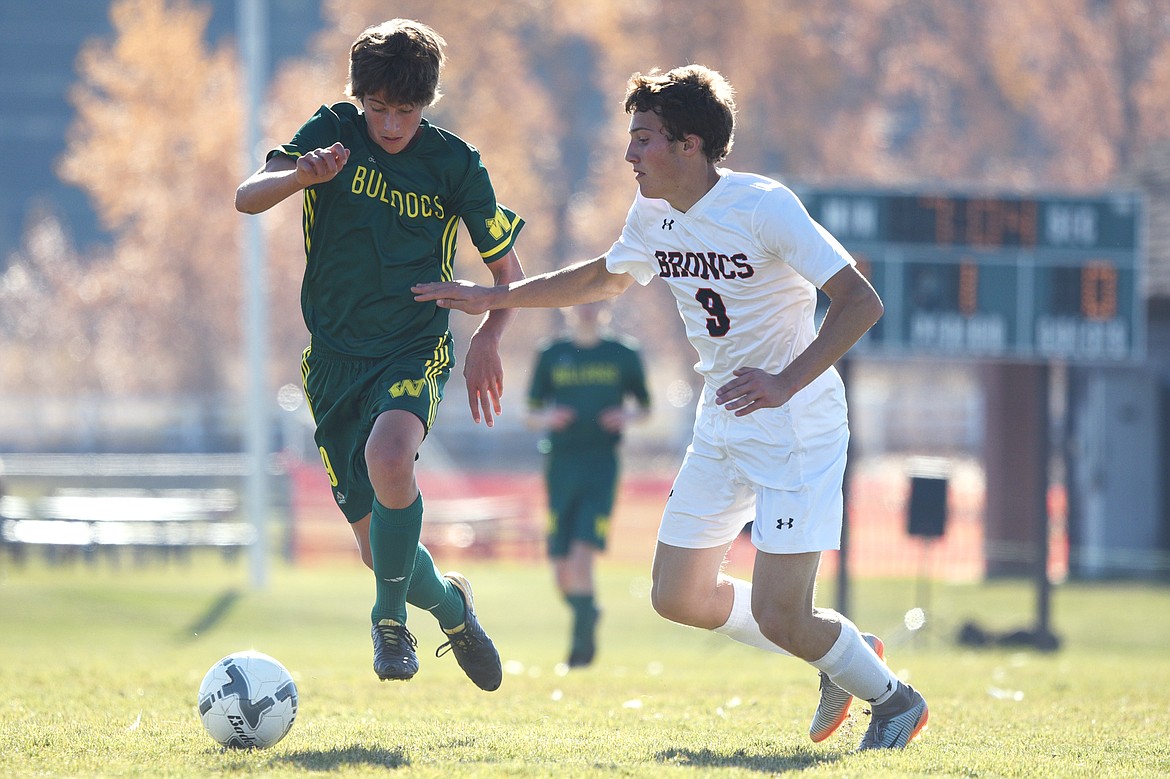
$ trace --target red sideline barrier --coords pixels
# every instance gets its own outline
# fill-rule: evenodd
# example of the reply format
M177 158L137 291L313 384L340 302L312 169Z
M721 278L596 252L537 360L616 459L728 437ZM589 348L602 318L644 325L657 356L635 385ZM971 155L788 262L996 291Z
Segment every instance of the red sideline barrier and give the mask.
M984 500L981 481L953 478L948 488L948 519L945 537L929 541L907 535L906 509L910 485L903 471L897 468L860 469L850 484L850 570L855 576L925 576L961 581L976 581L984 575L985 553L982 523ZM426 507L423 539L442 565L454 558L542 559L546 507L542 477L539 473L482 472L471 474L421 471L418 476ZM320 466L294 465L289 468L294 516L291 547L296 563L311 563L348 557L358 561L352 535L331 496L327 479ZM624 476L613 517L607 559L649 565L653 555L657 527L673 476L633 474ZM1067 540L1064 530L1064 500L1059 485L1050 492L1052 527L1050 573L1056 581L1067 573ZM737 570L750 570L754 550L743 535L733 545L729 562ZM839 554L827 553L822 561L821 576L835 575Z

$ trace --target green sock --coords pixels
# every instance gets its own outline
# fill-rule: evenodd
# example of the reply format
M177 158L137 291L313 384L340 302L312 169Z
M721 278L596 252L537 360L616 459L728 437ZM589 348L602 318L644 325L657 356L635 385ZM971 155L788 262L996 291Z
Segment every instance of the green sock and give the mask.
M407 615L406 602L421 532L422 516L422 494L409 506L401 509L389 509L374 499L370 527L370 542L376 585L376 598L371 614L374 624L383 619L391 619L405 625Z
M572 638L574 647L583 647L589 644L592 640L594 628L598 614L593 593L567 595L566 599L573 613L573 623Z
M415 606L432 612L443 629L451 630L460 626L464 620L464 603L462 597L455 586L440 574L427 548L419 542L417 547L412 578L407 595L408 602Z

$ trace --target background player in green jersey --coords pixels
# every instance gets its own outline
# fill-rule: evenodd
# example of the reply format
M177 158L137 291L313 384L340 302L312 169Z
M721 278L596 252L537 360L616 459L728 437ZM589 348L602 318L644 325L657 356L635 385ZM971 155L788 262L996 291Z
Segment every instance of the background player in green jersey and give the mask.
M546 472L549 509L548 550L558 589L574 613L568 667L586 666L593 661L596 649L596 624L600 613L595 600L593 566L595 553L605 549L618 478L618 445L626 425L646 417L650 406L640 354L632 340L616 338L603 331L610 318L607 303L590 303L565 310L571 336L546 344L538 354L529 391L529 425L548 430Z
M461 220L498 285L524 278L513 245L523 221L498 203L477 149L421 117L438 100L445 41L431 28L415 21L396 19L363 30L352 46L346 94L355 100L322 107L284 145L269 152L265 165L240 185L235 196L238 211L257 214L298 193L302 193L306 263L300 303L311 340L302 360L303 384L316 425L315 437L338 504L352 526L363 560L375 573L376 597L371 613L375 671L381 679L409 680L418 671L415 637L406 629L407 602L433 613L449 640L436 653L450 649L467 675L483 690L497 690L503 677L498 652L477 621L471 587L459 573L440 574L420 538L424 504L413 472L418 450L433 421L454 361L446 309L413 301L412 284L452 279L458 225ZM500 409L503 371L497 345L512 312L487 314L471 339L463 369L472 417L491 426Z

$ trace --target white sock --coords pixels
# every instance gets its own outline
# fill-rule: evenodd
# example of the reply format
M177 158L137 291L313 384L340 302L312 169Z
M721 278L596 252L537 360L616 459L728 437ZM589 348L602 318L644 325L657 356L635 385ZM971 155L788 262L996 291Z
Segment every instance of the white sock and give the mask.
M842 615L837 615L841 625L841 629L838 639L823 657L810 664L826 674L833 682L846 691L875 705L884 702L894 694L898 687L899 681L890 669L865 642L856 626Z
M724 577L733 587L733 604L727 623L713 630L743 644L775 653L790 656L791 654L768 639L763 635L751 610L751 586L749 582L729 577Z

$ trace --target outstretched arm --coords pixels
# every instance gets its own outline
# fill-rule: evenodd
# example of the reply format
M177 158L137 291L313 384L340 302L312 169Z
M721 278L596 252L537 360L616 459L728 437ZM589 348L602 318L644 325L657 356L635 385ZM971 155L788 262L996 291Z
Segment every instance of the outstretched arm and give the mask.
M734 371L736 377L717 391L716 402L735 412L736 416L743 416L761 408L779 407L786 403L796 394L840 359L883 314L883 306L877 294L869 283L854 266L850 265L837 272L821 287L830 299L830 305L818 334L811 344L777 375L754 367L739 368Z
M472 314L503 308L565 307L614 297L628 288L634 279L626 274L614 274L608 271L603 256L561 269L507 284L490 287L476 285L466 281L436 282L412 286L416 301L434 301L441 307L459 310Z
M506 309L489 312L484 318L470 340L463 371L473 420L478 423L483 419L489 427L494 426L494 418L502 412L501 398L503 393L503 367L499 352L499 345L504 331L515 316L515 311ZM488 265L496 285L506 285L524 278L524 273L513 248L506 254Z

